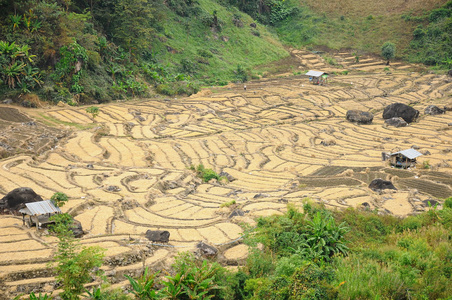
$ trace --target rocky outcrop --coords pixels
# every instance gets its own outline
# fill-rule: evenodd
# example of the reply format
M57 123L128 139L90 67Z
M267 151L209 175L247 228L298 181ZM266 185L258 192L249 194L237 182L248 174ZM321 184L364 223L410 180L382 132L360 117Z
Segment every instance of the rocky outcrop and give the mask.
M404 127L408 125L408 123L403 119L399 117L393 117L395 118L386 119L385 122L388 125L398 127Z
M424 113L427 115L433 115L444 114L445 112L446 111L434 105L430 105L426 107Z
M387 181L380 178L372 180L368 187L374 191L380 191L384 189L390 189L397 190L391 181Z
M218 249L203 242L199 242L196 246L198 253L203 257L212 258L216 256L218 252Z
M351 122L354 122L360 124L371 124L373 120L373 114L369 112L366 112L358 110L348 110L346 114L346 119Z
M399 117L405 120L405 122L410 123L414 121L419 115L419 111L405 104L401 103L394 103L390 105L389 105L384 109L383 116L384 119L389 119L397 117Z
M6 212L17 213L20 209L24 208L26 203L36 202L39 201L43 201L42 197L35 193L32 188L25 187L21 187L15 189L11 191L5 196L0 200L0 212L2 211Z
M85 232L83 230L82 225L80 221L74 219L72 224L69 229L73 233L74 237L79 238L83 236Z
M167 231L151 230L147 230L145 234L146 238L151 241L154 242L162 242L166 243L169 241L170 233Z

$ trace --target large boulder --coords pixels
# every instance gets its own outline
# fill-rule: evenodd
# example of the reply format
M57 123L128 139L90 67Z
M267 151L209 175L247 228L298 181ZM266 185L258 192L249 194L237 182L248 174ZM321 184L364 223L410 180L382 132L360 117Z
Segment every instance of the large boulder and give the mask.
M40 201L43 201L42 197L35 193L32 188L25 187L21 187L15 189L11 191L5 196L0 200L0 208L4 208L2 209L13 213L17 213L20 209L25 208L25 204L28 203Z
M373 181L369 184L369 188L373 190L374 191L380 191L384 189L390 189L397 190L391 181L387 181L380 178L372 180Z
M407 123L410 123L414 121L419 115L419 111L405 104L401 103L395 103L388 105L384 110L383 115L383 119L388 119L392 118L397 117L403 118Z
M433 115L444 114L445 112L446 111L434 105L430 105L426 107L424 113L427 115Z
M386 119L385 122L386 124L397 127L404 127L408 125L408 123L403 119L399 117L393 117L395 118Z
M146 238L153 242L162 242L166 243L169 241L170 233L167 231L151 230L147 230L145 234Z
M218 252L218 249L201 241L196 246L197 249L199 254L203 257L212 258L216 256Z
M371 124L373 120L373 114L369 112L366 112L358 110L348 110L346 114L346 119L351 122L355 122L359 124Z

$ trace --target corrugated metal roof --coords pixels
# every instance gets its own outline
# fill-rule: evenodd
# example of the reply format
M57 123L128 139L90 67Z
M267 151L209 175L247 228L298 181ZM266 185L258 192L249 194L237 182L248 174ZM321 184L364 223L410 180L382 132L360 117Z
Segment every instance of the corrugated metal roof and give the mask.
M400 154L410 159L413 159L418 157L422 155L423 154L419 152L414 149L406 149L408 150L404 150L394 153L392 153L391 156L398 154Z
M319 77L324 74L324 72L311 70L309 71L304 75L310 76Z
M51 200L47 200L43 201L40 201L36 202L26 203L26 208L20 210L20 212L27 214L34 215L40 215L50 213L61 213L61 212L60 208L56 207Z

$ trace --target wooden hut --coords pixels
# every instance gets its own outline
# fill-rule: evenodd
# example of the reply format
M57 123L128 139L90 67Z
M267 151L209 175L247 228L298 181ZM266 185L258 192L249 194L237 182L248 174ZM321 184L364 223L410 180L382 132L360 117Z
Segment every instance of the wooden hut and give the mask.
M408 150L397 151L399 152L391 153L389 156L389 160L391 164L392 165L396 167L405 168L414 167L416 164L416 158L422 155L421 153L413 149L406 149Z
M309 79L312 84L316 84L320 85L325 84L327 83L328 75L327 73L320 71L310 70L304 75L309 76Z
M28 226L36 225L38 230L41 226L43 224L53 223L53 221L49 220L51 216L61 213L61 210L50 200L46 200L44 201L40 201L28 203L25 203L26 207L18 211L22 213L23 219L23 226L27 222ZM25 218L28 214L29 218L27 221Z

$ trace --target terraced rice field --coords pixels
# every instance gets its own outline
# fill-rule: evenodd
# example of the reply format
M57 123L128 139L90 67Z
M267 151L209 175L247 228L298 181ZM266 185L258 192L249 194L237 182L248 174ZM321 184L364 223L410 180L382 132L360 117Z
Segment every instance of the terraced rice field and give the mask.
M74 131L65 141L41 155L19 155L0 160L0 197L16 187L29 186L46 199L56 192L65 192L71 199L63 209L81 222L86 234L81 240L84 245L98 245L106 249L107 258L104 268L115 287L127 285L123 274L137 275L146 265L156 269L169 266L176 252L193 249L200 240L220 248L219 261L236 266L246 257L247 249L240 242L243 222L252 224L255 217L284 213L288 202L300 206L306 197L332 208L361 207L364 202L371 209L402 216L426 209L421 201L452 196L452 133L452 116L450 112L437 116L423 115L424 108L432 103L441 107L451 101L452 80L444 76L411 72L412 66L393 63L390 72L385 71L383 62L367 57L356 64L351 53L339 53L334 57L344 68L335 71L352 70L351 74L331 76L328 84L323 86L311 85L305 76L282 77L247 83L247 91L240 85L232 85L212 91L207 90L187 98L167 99L145 99L99 106L100 113L91 129ZM22 292L54 290L54 280L47 266L55 249L56 239L45 232L23 226L20 217L2 215L0 221L0 293L7 298ZM393 152L414 146L424 155L418 161L428 161L433 169L394 170L381 160L381 152ZM384 107L396 101L411 105L422 113L418 121L405 128L387 127L381 117ZM59 107L46 110L24 110L29 118L39 120L39 112L58 121L90 125L93 121L83 108ZM225 172L236 179L226 184L201 182L189 168L201 164L218 172ZM318 55L302 51L293 51L299 59L297 68L333 71ZM359 109L373 112L375 116L372 125L357 125L344 120L348 109ZM374 178L391 179L399 190L377 194L367 187ZM151 244L143 235L149 229L170 231L170 242L166 245ZM237 203L228 207L221 206L233 200Z

